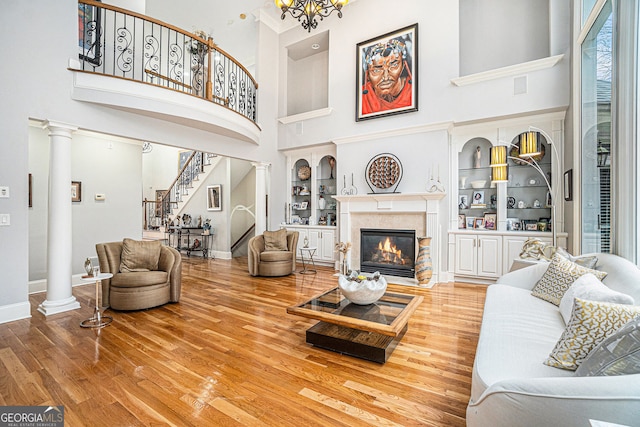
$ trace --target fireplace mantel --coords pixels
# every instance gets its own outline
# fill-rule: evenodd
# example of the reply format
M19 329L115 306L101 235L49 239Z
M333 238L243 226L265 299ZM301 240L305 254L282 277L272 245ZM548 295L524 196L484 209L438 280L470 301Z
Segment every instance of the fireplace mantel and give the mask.
M341 241L351 241L353 245L351 252L359 251L359 245L356 237L359 233L359 227L352 228L353 219L352 215L365 215L378 218L394 218L388 215L401 214L411 214L422 213L421 220L415 225L415 229L420 229L428 236L432 237L433 278L430 287L437 282L440 268L440 231L439 220L440 202L447 194L443 192L421 193L384 193L353 195L337 195L333 197L340 203L339 213L340 217L339 225ZM358 262L350 254L348 258L350 266L359 270ZM404 228L412 227L411 224L403 224ZM392 227L379 227L383 228L394 228ZM414 282L408 284L418 284Z
M433 192L431 193L426 192L422 193L380 193L356 195L337 195L332 197L340 202L361 202L374 201L378 202L397 201L410 201L433 200L440 200L446 196L446 193L442 192Z

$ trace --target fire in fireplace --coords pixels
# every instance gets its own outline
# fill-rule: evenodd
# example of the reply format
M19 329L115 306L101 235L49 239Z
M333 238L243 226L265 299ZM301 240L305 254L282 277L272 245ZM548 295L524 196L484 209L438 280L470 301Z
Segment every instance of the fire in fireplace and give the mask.
M360 229L360 270L366 272L373 272L378 271L383 274L401 277L414 277L415 273L415 230L373 229Z

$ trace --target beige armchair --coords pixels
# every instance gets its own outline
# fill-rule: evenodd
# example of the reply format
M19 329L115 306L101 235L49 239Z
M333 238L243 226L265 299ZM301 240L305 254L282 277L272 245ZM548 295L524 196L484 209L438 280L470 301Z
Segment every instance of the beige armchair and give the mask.
M111 279L102 280L102 294L103 306L118 310L136 310L154 307L170 302L178 302L180 297L182 269L181 256L178 251L170 247L162 245L160 241L138 241L124 238L123 242L98 243L96 247L101 272L114 274Z
M285 228L277 231L265 231L264 234L253 237L249 242L248 247L248 264L250 276L284 276L296 271L296 253L299 234L297 231L287 231Z

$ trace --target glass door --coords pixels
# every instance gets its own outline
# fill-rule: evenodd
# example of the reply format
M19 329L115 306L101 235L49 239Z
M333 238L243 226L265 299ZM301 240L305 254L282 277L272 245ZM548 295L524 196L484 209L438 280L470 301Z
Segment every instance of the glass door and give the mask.
M581 210L582 214L581 241L581 252L611 252L612 247L611 234L612 203L611 198L611 166L612 152L615 148L612 137L612 99L615 93L614 83L614 74L613 17L611 1L608 0L582 44L582 114L581 185Z

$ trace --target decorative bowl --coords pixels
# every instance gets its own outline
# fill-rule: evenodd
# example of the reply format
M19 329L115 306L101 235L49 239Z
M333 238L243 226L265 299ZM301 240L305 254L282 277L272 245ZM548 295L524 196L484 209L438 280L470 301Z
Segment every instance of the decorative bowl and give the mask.
M474 181L471 181L470 183L473 189L479 189L484 188L486 184L486 180L478 180Z
M371 304L379 300L384 294L387 287L387 283L385 279L379 272L375 272L372 276L365 276L356 271L352 271L348 276L340 275L338 279L339 287L344 296L352 303L359 305L366 305Z

